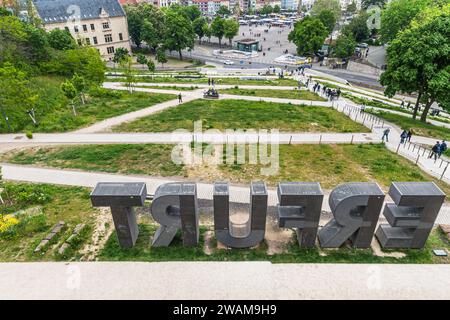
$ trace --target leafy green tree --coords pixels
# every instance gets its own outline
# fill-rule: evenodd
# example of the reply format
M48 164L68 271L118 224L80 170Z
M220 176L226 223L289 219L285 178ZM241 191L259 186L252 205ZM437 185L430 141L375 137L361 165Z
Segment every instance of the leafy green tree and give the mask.
M289 41L293 42L297 47L297 53L300 55L312 55L321 48L328 34L328 32L326 28L321 21L317 18L307 16L302 20L295 23L294 28L289 34L288 37Z
M0 69L0 115L2 119L0 123L0 132L13 132L22 128L26 119L26 110L33 108L36 103L38 97L30 88L26 73L16 68L10 63L6 62Z
M371 6L377 6L381 8L383 8L385 5L387 1L385 0L362 0L361 5L362 9L366 10Z
M80 96L81 101L84 106L85 103L85 91L87 88L87 84L84 78L76 73L72 76L71 82Z
M146 65L148 63L148 59L147 58L144 54L140 53L138 54L137 55L137 62L142 65Z
M233 19L228 19L224 21L224 37L228 39L229 41L230 47L232 44L232 39L238 34L239 30L239 26L238 22Z
M223 16L227 16L231 14L230 10L225 6L223 5L221 5L217 11L216 14L219 15Z
M163 68L163 66L165 65L163 64L168 62L167 56L166 58L165 50L161 47L156 50L156 61L160 62Z
M195 34L194 29L190 20L188 20L185 16L173 11L169 10L166 13L166 27L165 46L168 50L173 51L177 51L181 61L182 59L182 50L187 48L192 49L194 46L195 38Z
M273 7L271 5L267 4L265 4L260 11L261 14L265 15L273 13Z
M240 17L242 13L242 11L240 7L239 2L236 2L235 6L233 8L233 13L236 18Z
M190 21L193 21L198 18L202 16L202 14L200 10L197 5L191 5L187 6L183 6L182 9L182 10L186 16Z
M135 73L132 67L133 63L131 56L127 55L125 58L120 61L120 66L123 70L124 68L125 83L130 93L134 93L133 92L134 83L136 82L135 77Z
M339 20L341 14L341 10L340 1L338 0L316 0L313 5L311 10L311 14L315 16L317 16L320 12L324 10L328 10L332 12L336 21Z
M77 48L77 44L75 40L72 36L69 31L65 30L57 29L53 29L47 34L48 36L48 42L52 48L56 49L57 50L68 50Z
M152 61L154 60L148 59L147 64L148 70L151 72L155 72L156 66L155 68L155 63Z
M76 108L75 105L74 100L77 95L77 91L75 87L71 81L70 80L66 80L66 81L62 83L60 87L62 92L63 92L66 97L70 102L72 107L72 109L74 116L77 116Z
M356 41L359 42L363 41L369 38L371 33L370 30L367 25L367 20L368 22L369 17L368 13L364 12L359 13L355 18L353 18L351 22L342 29L342 33L349 34L351 34Z
M27 34L26 46L24 55L28 58L28 63L36 65L43 61L48 61L50 58L50 51L51 49L48 41L47 34L44 29L36 27L30 24L25 24L25 31Z
M112 61L120 64L122 60L125 60L129 55L128 49L122 47L115 49L114 55Z
M357 43L356 42L351 35L345 34L341 34L336 41L333 50L334 55L340 58L347 58L353 55L355 51L355 48Z
M275 5L274 5L273 9L273 13L280 13L281 11L281 9L279 5L277 4Z
M0 7L0 17L3 16L10 16L13 14L10 11L3 7Z
M420 120L425 122L431 105L436 102L445 108L449 108L450 90L450 46L449 42L450 36L450 3L441 7L435 7L427 8L414 19L409 27L400 32L387 49L387 70L381 75L380 82L385 87L385 94L391 98L396 92L410 93L418 93L413 118L417 117L419 102L426 104Z
M388 4L386 8L382 11L381 18L381 36L383 41L386 42L392 41L397 35L400 31L409 26L410 22L417 16L417 14L430 4L432 0L394 0Z
M202 27L204 35L208 38L208 41L209 43L212 35L211 27L207 24L206 24Z
M226 21L222 18L218 16L212 21L211 26L211 34L219 39L219 46L221 46L221 42L225 32L224 27L224 22Z
M193 21L193 26L195 34L198 36L199 40L200 44L202 39L205 35L205 24L207 28L208 27L206 19L203 17L199 17Z
M315 16L324 24L324 25L330 33L332 32L335 26L336 22L335 16L333 12L331 10L325 9L321 11Z
M0 19L0 65L7 61L17 65L18 54L21 50L22 45L26 42L27 36L23 23L15 16L2 16Z

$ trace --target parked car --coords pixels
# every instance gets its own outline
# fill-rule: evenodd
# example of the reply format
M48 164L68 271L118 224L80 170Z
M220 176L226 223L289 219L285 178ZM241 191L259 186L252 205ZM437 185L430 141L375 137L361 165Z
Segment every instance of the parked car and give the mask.
M225 60L224 59L223 64L228 65L232 65L235 63L233 61L229 60Z

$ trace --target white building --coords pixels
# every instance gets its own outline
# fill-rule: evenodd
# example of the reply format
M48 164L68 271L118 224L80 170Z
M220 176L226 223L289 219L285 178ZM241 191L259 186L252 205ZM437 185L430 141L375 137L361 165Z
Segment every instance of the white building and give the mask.
M118 0L34 0L33 3L37 13L41 19L45 29L48 31L55 29L68 30L78 43L90 45L98 49L104 59L111 59L114 55L116 48L124 48L131 51L126 15Z

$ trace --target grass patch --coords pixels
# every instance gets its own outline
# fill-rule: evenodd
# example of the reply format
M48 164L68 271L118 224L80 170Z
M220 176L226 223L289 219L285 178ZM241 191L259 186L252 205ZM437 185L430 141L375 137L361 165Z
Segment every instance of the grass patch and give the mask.
M366 112L373 114L383 119L400 127L404 130L408 130L412 129L412 132L417 135L435 138L441 140L443 139L448 141L450 138L450 129L445 127L436 126L432 124L428 123L424 123L418 120L411 119L412 117L395 114L378 110L368 109L366 108Z
M188 87L180 86L135 86L135 88L148 88L153 89L170 90L189 91L191 91L199 88L197 87L199 86L192 86Z
M179 232L169 247L159 247L152 248L149 239L156 231L158 226L150 223L140 223L139 227L140 233L135 246L129 249L120 248L116 235L112 234L99 254L99 261L144 261L148 262L169 261L270 261L274 263L450 263L450 258L434 256L431 250L435 248L443 248L450 249L448 242L441 237L438 230L434 230L430 236L423 250L394 250L398 252L403 252L407 255L403 258L383 257L375 256L371 249L356 249L345 247L338 249L321 249L317 248L307 249L300 249L294 236L289 243L285 252L272 255L267 254L267 244L263 241L257 248L249 249L216 249L216 238L211 239L213 249L211 255L206 255L203 250L205 232L213 228L204 226L200 226L200 239L197 247L183 247L180 233Z
M193 131L194 121L202 120L202 126L205 130L213 128L222 130L229 129L270 129L275 128L281 131L312 132L370 132L367 128L353 121L346 116L331 108L277 103L254 101L228 100L207 100L199 99L182 104L175 108L171 108L150 116L117 126L113 130L117 132L144 132L148 131L157 132L170 132L181 128Z
M37 93L39 97L36 108L36 117L38 124L37 126L33 125L32 120L25 114L16 115L14 114L9 115L9 121L14 132L26 131L35 132L62 132L71 130L90 125L101 120L147 107L159 103L176 98L175 95L154 93L146 93L138 92L131 94L127 92L102 89L91 90L87 95L88 104L82 105L80 101L76 101L77 111L77 116L74 116L69 102L60 89L60 84L65 80L60 77L37 77L30 80L30 85ZM4 133L9 131L2 117L0 120L0 132Z
M29 164L62 168L72 168L92 171L115 172L127 174L140 174L162 176L177 176L196 181L210 181L227 180L233 183L243 183L247 184L251 181L264 180L271 186L275 186L279 181L319 181L324 189L331 189L342 183L356 181L376 181L386 192L392 181L434 181L446 194L450 195L450 186L423 172L414 164L390 151L382 144L346 145L280 145L280 167L278 173L267 177L261 173L261 168L270 165L261 165L242 164L202 165L194 167L188 167L174 164L171 160L172 145L103 145L69 146L49 148L35 148L17 152L11 152L3 156L2 161L20 164Z
M237 95L248 96L272 97L281 98L302 100L323 101L327 101L327 100L314 93L307 90L275 90L253 89L243 89L234 88L230 89L220 90L220 93Z
M74 248L64 256L64 260L80 258L77 251L90 237L91 228L96 212L92 207L89 198L89 190L81 187L67 187L43 184L12 183L8 182L5 186L2 196L6 203L5 205L0 205L0 211L4 212L15 213L22 210L18 217L19 223L6 233L0 234L0 261L50 261L55 260L59 246L68 236L72 231L76 224L83 223L87 224L87 229ZM66 227L52 241L42 253L32 253L36 247L58 221L65 221ZM31 213L30 208L36 209Z

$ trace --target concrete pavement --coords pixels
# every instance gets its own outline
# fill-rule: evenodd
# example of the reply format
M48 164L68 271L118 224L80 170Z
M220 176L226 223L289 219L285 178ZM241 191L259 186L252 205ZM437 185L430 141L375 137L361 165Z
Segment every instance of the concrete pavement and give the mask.
M102 262L68 263L47 262L37 263L0 263L0 299L80 299L85 300L108 299L202 299L206 300L227 299L252 299L256 300L277 299L325 299L348 300L373 299L450 299L450 265L360 264L272 264L268 262L160 262L156 263L134 262Z

